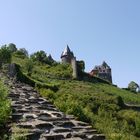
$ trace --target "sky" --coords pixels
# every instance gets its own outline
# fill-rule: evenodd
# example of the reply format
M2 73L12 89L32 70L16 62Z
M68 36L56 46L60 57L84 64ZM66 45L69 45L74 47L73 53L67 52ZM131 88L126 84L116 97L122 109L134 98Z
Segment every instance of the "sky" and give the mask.
M62 52L66 46L68 44L71 49L78 60L84 60L85 62L86 72L90 72L94 67L96 65L100 65L105 60L112 69L113 83L121 87L127 87L130 81L134 81L140 84L140 79L139 75L140 69L139 57L140 47L140 0L0 0L0 45L12 43L16 44L17 48L26 48L29 52L29 54L40 50L44 50L47 54L51 54L55 60L60 61L60 56Z

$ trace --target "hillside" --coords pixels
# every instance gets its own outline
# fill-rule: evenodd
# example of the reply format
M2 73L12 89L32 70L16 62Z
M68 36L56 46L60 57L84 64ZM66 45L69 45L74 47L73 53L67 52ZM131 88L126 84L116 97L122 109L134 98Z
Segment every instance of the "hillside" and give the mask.
M109 84L102 80L95 77L95 80L88 79L73 80L71 76L72 70L70 65L65 65L57 63L53 64L53 65L41 63L37 61L32 62L33 64L32 69L29 74L28 67L30 62L29 58L24 58L24 59L14 55L12 58L12 62L20 65L20 69L23 74L19 79L23 81L28 83L32 83L41 94L44 98L45 97L57 106L60 110L65 112L68 114L72 114L76 116L80 120L91 123L93 127L98 129L101 132L103 132L108 140L136 140L140 139L140 113L137 111L130 108L125 104L140 105L140 95L118 88ZM26 82L23 77L27 77Z

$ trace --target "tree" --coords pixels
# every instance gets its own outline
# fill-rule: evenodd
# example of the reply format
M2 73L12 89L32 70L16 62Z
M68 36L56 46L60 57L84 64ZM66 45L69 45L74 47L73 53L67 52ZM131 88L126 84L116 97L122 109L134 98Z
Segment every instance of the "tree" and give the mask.
M28 51L24 48L20 48L19 51L24 55L27 57L28 57Z
M82 59L81 61L77 61L77 66L79 70L80 71L84 72L85 68L85 63Z
M84 72L85 67L85 63L82 59L81 61L77 61L77 67L78 77L82 77Z
M54 61L51 55L52 54L49 54L48 59L49 61L53 63Z
M47 61L47 55L44 51L40 50L42 51L38 51L31 55L31 59L34 61L38 61L44 63Z
M53 59L51 55L47 56L47 53L45 51L41 50L39 51L38 51L34 53L30 56L33 61L36 61L50 65L56 65L56 61Z
M5 45L1 47L0 52L0 67L4 64L12 62L11 61L11 53L7 47L5 46L7 45Z
M21 48L15 52L14 55L16 55L22 58L24 58L28 57L28 52L25 48Z
M11 43L7 45L7 47L11 53L13 53L17 51L16 45L12 43Z
M132 81L128 84L128 89L133 92L137 92L139 90L139 86L136 82Z

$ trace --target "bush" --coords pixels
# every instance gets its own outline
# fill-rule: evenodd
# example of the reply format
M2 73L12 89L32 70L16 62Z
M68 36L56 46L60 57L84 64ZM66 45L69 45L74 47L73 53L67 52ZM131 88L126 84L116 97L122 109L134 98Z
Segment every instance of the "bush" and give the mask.
M5 86L4 85L1 80L0 83L0 139L5 139L3 138L7 136L5 135L7 130L6 128L5 130L6 126L6 125L9 119L10 114L11 116L11 111L10 100L7 99L8 92L8 88Z
M136 117L135 120L135 130L134 134L138 137L140 137L140 118L138 117Z
M10 106L10 102L7 98L8 92L7 86L6 88L3 83L0 81L0 126L2 126L6 123L9 118L9 117L11 111Z
M33 73L32 72L34 65L33 61L30 59L25 63L25 68L27 72L27 76L28 74L29 76Z
M48 99L52 102L54 102L54 101L56 97L54 93L55 92L49 89L43 88L38 88L36 89L40 92L41 96L42 96Z
M0 67L4 64L12 62L11 61L11 53L7 47L6 46L2 46L4 47L1 47L0 52Z

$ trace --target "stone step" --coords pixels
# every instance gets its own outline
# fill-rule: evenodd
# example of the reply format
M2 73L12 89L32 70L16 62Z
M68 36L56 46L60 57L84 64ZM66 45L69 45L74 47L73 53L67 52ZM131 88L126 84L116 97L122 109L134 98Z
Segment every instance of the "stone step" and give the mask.
M42 136L41 140L63 140L65 138L64 135L60 134L46 134Z
M72 135L72 137L78 137L83 139L87 139L87 138L86 134L85 134L81 132L73 132Z
M72 128L73 131L78 132L82 131L84 133L88 133L86 134L90 133L94 133L93 134L97 133L97 130L95 129L90 128L92 129L88 129L88 127L78 126L76 126Z
M30 133L26 135L27 140L39 140L41 134L39 133Z
M17 99L21 96L19 94L11 92L11 93L8 94L8 97L13 98L17 98Z
M29 113L29 110L27 110L24 108L20 109L14 109L14 111L12 112L19 113Z
M41 123L34 126L38 129L44 129L47 130L45 129L49 130L53 128L54 128L53 124L46 122L45 123Z
M53 124L60 127L69 128L75 127L75 126L71 121L67 121L63 120L64 121L59 121L53 122Z
M64 140L84 140L78 137L73 137L71 138L67 138Z
M28 121L34 119L38 118L37 117L37 115L32 113L26 113L23 115L23 119L27 121L28 119Z
M58 124L55 122L60 122L68 120L69 119L67 119L60 117L38 117L37 119L44 121L48 121L53 122L56 124ZM60 123L59 124L60 126Z
M101 134L95 134L87 136L88 139L91 140L105 140L105 135Z
M98 134L97 130L93 130L95 129L91 130L84 130L83 133L86 134L90 135L91 134Z
M68 132L72 132L72 129L68 128L58 127L55 128L50 131L53 131L55 133L61 133Z
M25 84L18 82L20 83L16 83L12 86L11 84L12 89L10 95L9 93L9 97L12 101L11 105L13 109L12 116L11 115L13 122L17 122L14 124L19 128L28 130L27 134L23 134L27 137L27 140L64 140L62 139L71 140L105 140L105 136L101 134L98 134L97 130L92 128L88 123L86 123L79 121L75 120L74 116L72 115L66 115L58 109L50 102L47 100L43 98L31 87ZM22 133L21 136L23 135Z
M13 113L12 116L12 121L15 121L13 122L18 121L21 119L22 119L23 115L23 113Z
M41 110L45 110L43 109L50 111L58 111L58 109L56 108L51 107L43 105L42 106L38 106L37 109Z
M34 128L33 125L28 123L29 124L25 123L20 123L22 124L17 124L17 127L26 129L30 129Z

